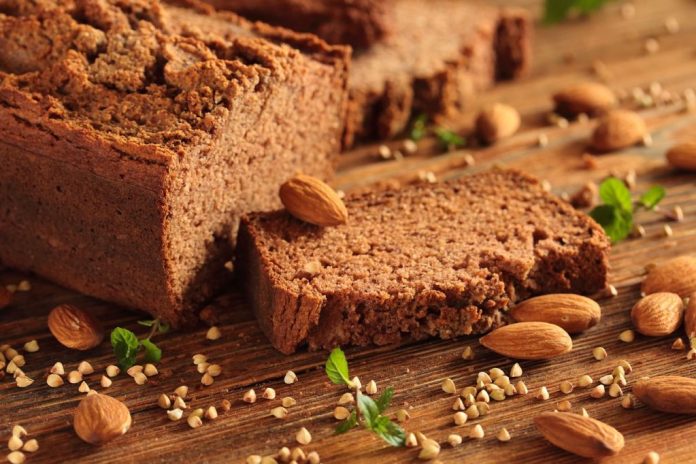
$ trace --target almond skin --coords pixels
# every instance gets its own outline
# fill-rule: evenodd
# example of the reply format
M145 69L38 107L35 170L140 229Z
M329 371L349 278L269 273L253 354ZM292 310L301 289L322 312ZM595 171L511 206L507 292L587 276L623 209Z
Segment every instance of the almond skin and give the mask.
M497 103L481 111L476 122L477 131L481 139L488 143L492 143L514 135L520 127L521 118L518 112L514 107L501 103Z
M653 378L641 379L633 386L633 392L638 399L653 409L664 412L679 414L696 414L696 379L678 376L658 376Z
M674 146L666 153L666 157L669 164L674 168L689 171L696 171L696 142L684 142L686 143L681 143Z
M569 116L576 116L582 113L593 115L597 115L603 113L617 105L617 100L615 94L606 86L602 84L593 82L584 82L572 85L556 93L553 97L555 104L556 112Z
M299 174L285 182L280 188L279 193L281 201L290 214L306 222L320 226L335 226L346 223L348 214L344 203L335 191L329 185L318 179L304 174Z
M69 348L79 350L88 350L99 345L104 337L104 333L101 323L89 313L81 309L71 305L64 304L53 308L49 314L48 319L48 328L56 339L63 345Z
M109 396L101 394L93 394L85 397L81 400L74 414L74 429L76 433L83 441L95 445L102 445L126 433L130 427L132 420L128 408L121 402Z
M497 353L514 359L535 360L549 359L568 352L572 350L572 341L567 332L557 325L544 322L518 322L494 330L480 339L480 343L487 348Z
M688 304L686 306L684 317L684 326L686 334L689 339L696 338L696 292L690 295Z
M640 299L633 307L631 311L631 319L636 330L643 335L652 336L663 336L668 335L676 331L680 326L684 309L683 299L677 294L666 292L658 292L646 296Z
M572 413L556 412L545 412L534 418L535 425L545 438L556 446L579 456L590 458L598 458L615 455L621 451L624 446L624 437L619 431L607 424L598 420Z
M597 150L603 152L609 152L633 146L641 141L647 130L646 126L641 116L634 112L625 110L612 110L606 116L601 119L592 136L592 146Z
M646 294L650 294L660 292L668 292L675 293L684 298L695 292L696 292L696 258L687 255L683 255L669 260L652 268L642 283L641 290Z
M580 295L570 294L549 294L528 299L516 305L510 312L511 316L518 322L545 322L557 325L569 333L576 333L581 332L597 324L601 317L601 308L594 300Z

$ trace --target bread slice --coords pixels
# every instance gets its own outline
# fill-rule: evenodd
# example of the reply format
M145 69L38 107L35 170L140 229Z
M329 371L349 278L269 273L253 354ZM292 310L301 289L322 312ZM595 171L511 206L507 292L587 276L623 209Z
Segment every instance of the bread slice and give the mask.
M188 9L152 0L127 2L116 0L10 0L0 7L0 261L8 266L31 271L86 294L147 311L175 325L193 318L195 309L230 280L224 263L232 258L231 238L235 238L241 213L280 207L276 189L297 168L323 178L331 176L340 145L345 107L349 49L329 45L315 37L250 23L232 14L219 15L211 11Z
M527 12L521 9L501 9L486 2L461 0L205 0L219 8L232 10L244 15L287 27L319 34L331 42L355 44L355 35L368 35L372 40L360 42L354 50L350 81L350 104L346 122L345 145L349 146L357 142L390 138L404 132L413 116L425 114L433 120L450 118L471 107L478 92L491 86L496 80L518 78L529 68L531 52L530 47L532 28Z
M605 287L610 244L600 225L562 200L544 191L536 180L520 172L496 170L447 183L412 186L401 190L362 194L347 199L348 224L324 229L299 221L284 211L250 214L243 217L238 237L237 268L261 327L277 350L290 354L306 342L311 349L328 349L340 345L387 344L436 336L447 338L484 332L501 323L509 303L531 295L552 292L592 293Z

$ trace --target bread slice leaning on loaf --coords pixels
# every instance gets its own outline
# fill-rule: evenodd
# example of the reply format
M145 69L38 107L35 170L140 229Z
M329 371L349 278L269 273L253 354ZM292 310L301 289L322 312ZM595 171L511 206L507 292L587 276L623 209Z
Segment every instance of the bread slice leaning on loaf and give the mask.
M432 337L448 338L487 331L500 323L510 303L531 295L553 292L593 293L605 287L610 243L600 226L565 202L543 190L538 181L522 173L509 170L495 170L446 183L411 186L400 190L366 193L347 198L348 224L323 229L300 221L285 211L249 214L242 218L238 239L237 267L262 329L279 352L291 353L305 343L312 349L329 349L339 345L380 345Z

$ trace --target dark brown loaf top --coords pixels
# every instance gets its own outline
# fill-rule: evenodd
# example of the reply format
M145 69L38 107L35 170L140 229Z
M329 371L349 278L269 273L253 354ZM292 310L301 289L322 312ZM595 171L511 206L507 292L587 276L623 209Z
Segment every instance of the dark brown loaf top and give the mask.
M445 338L485 331L498 324L509 303L530 295L553 292L593 293L605 286L608 263L609 241L600 227L589 217L544 191L536 180L516 171L490 171L449 183L413 186L396 191L364 194L347 199L348 224L324 229L301 222L284 211L249 214L242 219L237 250L239 271L260 324L276 349L289 354L305 342L313 349L344 345L387 344L406 339L421 339L434 336Z
M356 48L365 48L387 36L391 26L391 18L392 1L388 0L227 0L204 0L217 8L230 10L251 19L284 26L293 30L314 33L331 43L338 44L348 44Z
M322 177L332 174L334 155L339 150L345 104L348 54L346 48L329 46L316 38L249 23L231 14L217 15L202 8L188 10L153 0L8 0L0 5L0 165L0 260L6 265L35 272L90 295L148 311L172 323L181 323L227 279L223 265L232 255L229 237L235 237L242 212L278 208L277 187L297 169Z

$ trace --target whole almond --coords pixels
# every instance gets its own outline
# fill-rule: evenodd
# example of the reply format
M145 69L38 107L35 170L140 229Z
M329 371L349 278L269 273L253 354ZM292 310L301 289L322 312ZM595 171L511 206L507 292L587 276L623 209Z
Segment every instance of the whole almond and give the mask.
M674 293L664 292L660 292L650 294L640 299L633 307L631 311L631 319L636 330L643 335L652 336L663 336L671 334L678 329L681 323L684 310L684 306L682 298L678 295Z
M666 157L669 164L675 168L688 171L696 171L696 142L686 142L675 145L666 153Z
M109 396L97 393L84 397L80 402L74 414L74 429L76 433L83 441L95 445L100 445L108 442L126 433L130 427L132 421L129 410L123 403Z
M688 304L686 306L684 316L684 326L686 334L689 339L693 339L696 338L696 293L692 293L689 298Z
M10 291L5 288L4 286L0 285L0 309L2 309L6 307L11 303L13 295Z
M653 378L641 379L633 386L632 392L638 399L653 409L664 412L679 414L696 414L696 379L678 376L658 376Z
M612 426L598 420L573 413L561 412L545 412L534 418L535 425L545 438L556 446L579 456L590 458L598 458L615 455L624 447L624 436Z
M104 337L104 332L100 322L89 313L81 309L71 305L63 304L52 309L48 317L48 328L56 339L63 345L69 348L79 350L88 350L95 347L100 344Z
M570 333L576 333L581 332L597 324L601 317L601 310L599 305L592 299L577 294L549 294L531 298L518 304L509 313L517 322L546 322L557 325Z
M484 109L479 115L476 122L477 131L480 137L487 143L492 143L511 136L516 133L520 126L521 119L519 113L514 107L501 103L497 103Z
M319 179L304 174L299 174L282 184L279 193L281 201L290 214L306 222L320 226L333 226L344 224L347 220L348 213L343 201L331 187Z
M605 112L613 107L618 103L613 91L603 84L592 82L585 82L572 85L556 93L553 97L557 113L573 116L583 113L594 115L600 114Z
M641 290L646 294L650 294L658 292L668 292L675 293L684 298L695 292L696 292L696 258L686 255L671 259L652 268L642 283Z
M549 359L568 352L572 350L572 341L567 332L557 325L544 322L517 322L494 330L480 339L480 343L487 348L499 354L515 359L536 360Z
M641 116L634 112L626 110L613 110L601 119L592 136L592 146L599 151L606 152L617 150L635 145L642 140L647 130L644 122Z

